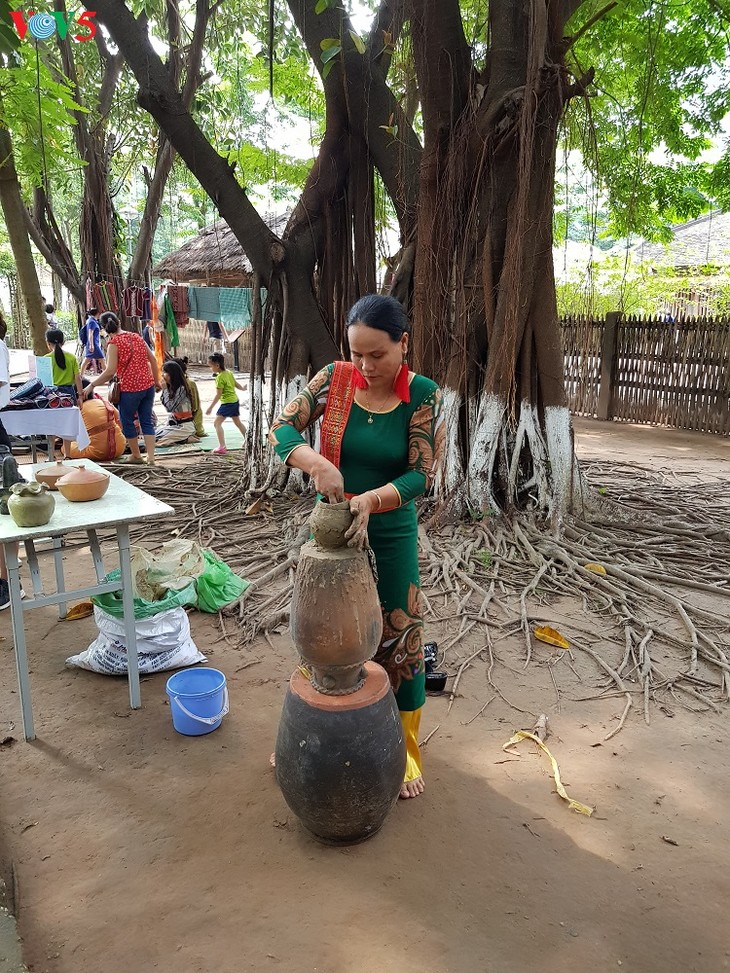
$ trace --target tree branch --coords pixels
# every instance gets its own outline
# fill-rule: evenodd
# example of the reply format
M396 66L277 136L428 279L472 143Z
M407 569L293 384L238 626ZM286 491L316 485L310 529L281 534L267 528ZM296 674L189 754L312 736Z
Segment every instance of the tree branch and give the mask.
M413 47L421 96L426 146L431 138L440 138L443 133L449 132L467 104L469 93L471 66L471 53L464 34L459 0L440 0L437 6L428 0L410 0Z
M593 25L604 17L614 8L618 5L618 0L612 0L595 14L575 33L566 38L566 51L576 44L580 39ZM576 4L576 8L581 4Z
M139 85L138 102L154 117L178 153L206 191L242 246L255 271L267 280L283 257L282 244L257 212L245 192L234 177L230 167L207 140L183 102L160 58L153 50L144 22L134 17L126 5L118 0L99 0L95 4L98 19L108 30L133 72Z

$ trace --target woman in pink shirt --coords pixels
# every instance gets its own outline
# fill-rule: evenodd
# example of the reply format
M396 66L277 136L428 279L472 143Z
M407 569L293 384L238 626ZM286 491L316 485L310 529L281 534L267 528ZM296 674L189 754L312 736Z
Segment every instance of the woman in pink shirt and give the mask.
M155 392L161 388L158 364L155 356L140 335L131 331L122 331L117 316L112 312L105 312L100 319L100 323L109 336L107 347L107 365L104 371L91 382L86 390L87 397L93 394L94 387L106 382L116 373L120 384L120 400L118 405L122 429L131 452L130 463L143 463L136 432L135 414L138 418L144 438L148 465L154 465L155 437L155 427L152 415Z

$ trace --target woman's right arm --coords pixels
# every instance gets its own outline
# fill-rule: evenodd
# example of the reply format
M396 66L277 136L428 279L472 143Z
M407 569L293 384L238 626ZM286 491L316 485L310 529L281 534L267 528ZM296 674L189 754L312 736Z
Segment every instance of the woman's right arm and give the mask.
M280 458L293 468L299 469L312 476L316 489L332 503L344 498L344 481L340 471L305 442L302 432L322 415L325 409L331 376L332 365L319 372L297 397L288 403L272 425L268 437Z

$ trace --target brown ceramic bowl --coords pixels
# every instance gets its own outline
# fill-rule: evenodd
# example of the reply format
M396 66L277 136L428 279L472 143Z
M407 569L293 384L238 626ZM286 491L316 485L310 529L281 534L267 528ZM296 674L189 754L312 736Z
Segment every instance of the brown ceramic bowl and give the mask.
M107 491L110 479L108 474L88 470L85 466L81 465L72 469L67 474L56 481L56 486L58 490L67 500L75 502L84 502L100 499Z
M37 470L35 474L35 478L38 482L43 483L51 490L57 490L56 484L59 478L63 477L71 471L72 467L64 465L62 461L57 462L44 465Z

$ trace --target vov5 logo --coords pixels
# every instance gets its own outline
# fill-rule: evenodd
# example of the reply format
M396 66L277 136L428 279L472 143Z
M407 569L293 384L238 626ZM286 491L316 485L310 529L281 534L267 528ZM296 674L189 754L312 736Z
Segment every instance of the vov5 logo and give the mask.
M93 39L97 31L97 26L93 19L96 15L95 11L83 10L75 14L71 13L67 14L57 11L50 13L28 11L27 15L21 11L9 11L19 38L23 40L29 32L35 40L47 40L57 33L62 41L73 29L74 19L77 27L87 28L88 33L71 33L75 40L81 42Z

